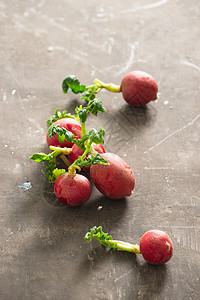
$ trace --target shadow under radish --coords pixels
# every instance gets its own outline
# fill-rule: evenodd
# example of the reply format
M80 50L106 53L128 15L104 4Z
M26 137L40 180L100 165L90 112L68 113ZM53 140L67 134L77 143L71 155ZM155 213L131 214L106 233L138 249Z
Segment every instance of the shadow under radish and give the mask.
M132 299L138 297L138 299L148 299L148 296L153 295L155 296L161 293L162 289L165 285L167 274L166 270L167 266L163 265L157 266L151 265L145 262L142 256L127 252L114 249L106 248L95 240L90 243L90 245L84 245L88 249L81 262L74 272L74 281L77 289L82 288L86 282L90 282L94 279L100 284L98 289L102 289L103 293L106 294L106 285L112 290L112 295L118 300L118 290L124 291L124 299ZM77 273L82 277L78 283L75 279ZM101 271L102 267L104 271L103 278ZM80 275L84 273L84 277Z

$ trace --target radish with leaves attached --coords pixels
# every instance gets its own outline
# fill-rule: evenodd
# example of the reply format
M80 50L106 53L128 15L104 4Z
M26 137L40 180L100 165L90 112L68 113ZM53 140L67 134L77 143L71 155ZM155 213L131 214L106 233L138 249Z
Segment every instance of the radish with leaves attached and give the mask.
M98 149L100 153L105 151L103 145L104 142L103 137L105 133L104 129L102 128L98 131L93 128L87 132L85 124L87 118L87 114L92 112L95 116L100 111L104 111L101 100L93 98L87 108L82 108L82 106L76 109L77 115L77 119L79 119L81 123L81 139L77 139L76 135L69 131L64 127L60 127L60 123L56 124L56 122L62 122L66 119L58 119L62 115L66 115L66 112L60 113L56 109L54 116L50 118L48 123L49 127L48 131L48 135L50 139L56 136L61 144L66 141L71 144L75 144L81 152L81 154L71 165L65 156L69 156L72 151L72 148L51 146L50 149L54 151L48 154L42 153L36 153L30 157L31 159L37 162L48 162L48 166L46 168L49 182L54 183L54 191L58 200L70 206L77 206L82 204L87 201L90 197L92 189L91 190L91 185L88 179L82 175L76 173L76 170L81 171L82 168L88 168L92 164L109 164L95 149ZM57 161L56 159L59 155L66 163L68 170L57 168Z
M85 238L86 242L90 242L93 238L99 241L102 245L107 247L126 251L131 252L137 254L142 254L143 258L149 263L155 265L160 265L165 263L170 260L173 254L173 245L171 240L167 233L161 230L152 230L148 231L144 234L140 240L140 244L132 244L125 242L117 240L113 240L112 236L107 234L103 232L101 226L98 227L94 226L90 231L86 233Z
M82 135L81 130L81 125L78 121L73 118L72 118L68 117L70 118L65 118L58 120L52 124L55 126L57 126L62 127L74 134L77 139L79 138L80 139ZM74 144L66 140L63 140L63 142L60 142L58 136L59 135L51 136L50 138L48 131L47 134L47 144L53 146L68 147L72 147L73 145Z
M134 106L143 106L152 101L156 100L158 97L158 85L154 77L146 72L140 71L133 71L126 74L122 79L120 85L118 85L111 83L105 83L99 79L95 79L94 84L89 86L81 85L79 81L75 75L70 75L64 79L62 84L63 90L65 94L67 93L69 88L71 88L72 92L76 94L85 92L81 98L88 101L88 95L91 99L91 96L95 97L101 90L101 89L105 89L111 92L118 93L122 93L124 99L129 105Z

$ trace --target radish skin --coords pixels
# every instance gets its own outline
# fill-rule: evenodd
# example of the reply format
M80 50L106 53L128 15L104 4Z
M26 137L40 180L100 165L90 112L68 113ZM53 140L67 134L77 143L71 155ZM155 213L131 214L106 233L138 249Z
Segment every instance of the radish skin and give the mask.
M157 93L158 95L158 85L155 79L149 74L145 72L139 71L133 71L125 75L121 82L120 89L122 93L124 100L129 104L133 106L143 106L147 104L149 102L157 99L158 98Z
M84 176L79 174L71 175L67 173L62 175L56 180L54 187L54 192L58 200L70 206L78 206L88 201L91 195L92 190L91 185L88 179Z
M111 199L120 199L131 195L135 186L135 177L131 169L126 162L123 161L118 155L111 153L105 153L100 155L109 162L109 165L104 165L98 164L90 166L90 172L91 178L93 182L96 187L102 194Z
M163 264L170 260L173 254L173 245L171 240L167 233L163 231L159 230L150 230L145 233L142 237L140 241L140 250L144 258L147 262L151 264L158 265Z

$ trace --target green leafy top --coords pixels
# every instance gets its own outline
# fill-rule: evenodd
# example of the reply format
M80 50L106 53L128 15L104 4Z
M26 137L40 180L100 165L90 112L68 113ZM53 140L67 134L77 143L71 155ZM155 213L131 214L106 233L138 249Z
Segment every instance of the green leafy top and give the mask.
M74 143L83 150L85 142L88 141L91 145L92 143L99 144L104 144L104 141L103 136L106 134L102 126L98 132L97 130L93 128L80 139L76 139L75 135L69 131L64 128L57 125L56 126L52 124L48 129L49 137L55 136L57 133L60 142L62 143L65 140L71 143Z
M62 85L63 93L66 94L70 88L74 94L83 93L82 99L86 99L87 104L86 108L81 105L75 109L77 115L73 115L65 110L61 112L57 108L52 116L48 118L47 123L49 127L48 131L49 137L57 135L60 142L63 143L65 140L71 143L75 144L83 151L83 155L76 160L71 166L70 164L68 171L74 173L76 169L81 170L82 167L87 167L92 164L110 164L102 156L94 151L92 144L104 144L104 138L105 132L103 128L98 131L93 128L88 132L85 125L87 119L87 115L90 113L96 116L100 112L105 112L106 110L101 99L96 97L96 94L104 87L97 83L91 86L87 86L80 84L78 78L74 75L68 75L63 81ZM58 149L52 149L50 148L53 152L49 154L41 153L36 153L30 158L37 162L48 162L48 166L46 168L48 177L50 182L55 182L56 178L65 172L62 168L60 172L56 167L56 157L62 153L64 155L69 155L66 153L64 153ZM72 118L81 121L82 138L78 140L72 132L68 131L63 127L53 125L56 121L64 118ZM65 163L64 157L62 157Z
M58 178L55 178L54 170L56 167L56 157L62 152L58 151L54 151L48 154L42 153L36 153L31 156L30 159L34 160L36 162L48 162L48 166L46 168L47 173L46 174L49 180L49 182L56 182L54 181ZM60 173L59 177L61 175Z
M113 248L116 248L116 244L112 245L111 242L113 240L111 235L107 235L109 234L103 232L102 230L102 226L97 227L95 226L91 228L90 232L87 232L85 236L85 240L88 242L90 242L92 239L93 238L99 241L102 245Z
M63 93L66 94L67 94L69 88L71 88L72 92L76 94L81 93L82 93L86 90L86 86L85 85L81 85L78 79L75 75L70 75L66 77L63 81L62 85Z
M84 167L88 167L92 164L98 164L109 165L108 161L104 159L101 155L97 153L96 155L91 154L87 156L89 157L82 159L84 158L80 157L75 161L75 165L79 166L80 168Z
M87 115L90 113L96 116L100 112L105 112L106 110L101 99L99 98L95 98L91 100L90 100L85 108L81 106L76 108L77 115L78 115L82 123L85 123L87 120Z
M92 145L93 143L98 144L103 144L104 142L103 136L106 134L103 128L98 131L93 128L80 139L76 139L75 135L69 131L68 131L63 127L56 126L52 124L48 130L49 136L55 136L57 133L60 143L64 142L64 140L74 143L83 151L83 155L78 158L72 165L70 165L68 170L70 174L75 174L75 169L81 170L82 167L88 167L92 164L100 164L109 165L108 161L104 159L101 155L95 152ZM68 148L52 147L54 151L48 154L42 153L35 153L30 158L36 162L48 162L48 166L46 168L47 172L47 176L50 182L54 182L59 176L66 172L65 170L61 169L60 173L56 167L57 162L56 161L56 157L61 154L68 154Z
M66 140L71 143L75 141L75 135L71 132L67 130L63 127L61 127L58 125L53 125L53 124L49 127L48 131L49 137L56 136L54 135L58 134L59 141L62 143Z
M49 127L55 122L58 120L65 118L72 118L76 120L77 118L76 116L71 114L72 113L69 113L65 110L61 112L60 112L58 108L56 110L55 108L54 114L48 118L47 123L48 127Z
M97 227L96 226L92 227L90 231L85 234L85 239L87 242L91 242L92 238L96 239L97 240L104 246L111 248L122 250L138 254L141 254L140 248L138 244L135 244L135 245L125 242L117 240L113 240L111 235L106 234L108 233L104 233L101 226Z
M54 183L61 175L69 173L64 169L62 169L54 168L51 173L49 173L48 179L49 177L49 182Z
M102 87L98 84L97 83L91 86L89 86L81 85L78 79L75 75L68 75L63 81L62 85L63 93L65 94L67 93L69 88L71 88L72 92L76 94L85 92L82 97L82 99L86 100L88 102L87 107L76 108L76 111L79 116L82 123L85 123L87 119L87 115L88 113L92 113L93 115L97 116L98 112L105 112L106 110L104 106L103 108L103 103L101 99L100 98L96 98L96 94L100 91Z

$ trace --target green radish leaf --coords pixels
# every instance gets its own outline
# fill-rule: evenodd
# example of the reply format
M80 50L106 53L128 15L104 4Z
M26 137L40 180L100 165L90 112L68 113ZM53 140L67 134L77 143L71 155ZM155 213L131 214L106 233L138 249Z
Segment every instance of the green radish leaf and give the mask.
M63 140L66 140L71 143L72 142L74 141L75 136L72 132L68 131L63 127L61 127L58 125L56 125L56 126L52 124L49 128L48 131L49 137L55 136L57 133L58 135L59 140L61 143L65 141Z
M67 113L67 111L65 110L61 112L60 112L58 108L54 111L54 114L48 118L47 123L48 127L49 127L58 120L65 118L70 118L77 119L76 116L72 115L71 113Z
M62 85L63 93L66 94L67 94L69 88L71 88L72 92L76 94L81 93L82 93L86 90L86 86L85 85L81 85L78 79L75 75L70 75L64 79Z
M92 155L88 155L88 158L87 158L91 165L92 164L98 164L109 165L109 162L105 159L99 154L96 154L95 156L91 154Z
M48 154L42 153L36 153L31 156L30 159L34 160L36 162L47 162L48 160L48 166L45 168L47 172L46 174L47 178L48 176L49 182L54 182L55 180L55 175L53 175L53 171L56 167L56 156L57 156L61 153L58 151L54 151Z
M89 110L87 111L93 114L93 115L98 116L96 115L100 112L105 112L106 110L101 99L99 98L94 98L94 99L89 101L87 109Z
M102 231L102 226L97 227L95 226L91 228L90 232L87 232L85 235L85 240L88 242L90 242L92 239L93 238L99 241L102 245L113 248L117 248L116 244L112 244L112 236L107 234Z
M67 173L68 172L64 169L60 169L56 168L54 169L50 172L48 177L50 182L53 183L62 175Z
M86 133L86 135L82 136L82 139L78 139L74 140L74 143L83 151L85 151L85 146L84 145L85 141L89 139L89 137Z
M109 162L102 157L101 158L100 154L95 154L97 155L89 154L91 155L87 155L89 156L83 160L82 157L80 157L73 163L76 165L77 165L82 168L83 167L88 167L92 164L98 164L109 165Z
M96 95L98 92L96 87L94 85L94 87L87 89L85 93L82 97L82 99L86 100L88 103L91 99L92 101L96 96Z
M35 162L39 162L50 161L54 159L53 154L53 152L49 154L48 155L44 153L36 153L31 156L30 159L34 160Z
M87 119L88 108L86 107L83 108L78 111L79 117L82 123L85 123Z
M92 141L92 143L99 144L104 144L104 140L103 137L105 134L105 132L103 128L101 128L97 133L97 130L93 128L93 130L92 128L89 132L90 141Z

